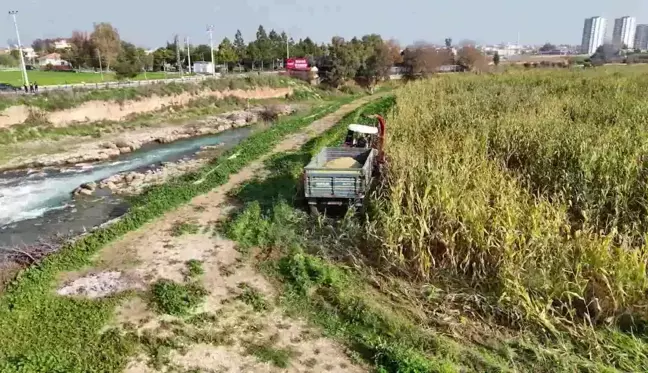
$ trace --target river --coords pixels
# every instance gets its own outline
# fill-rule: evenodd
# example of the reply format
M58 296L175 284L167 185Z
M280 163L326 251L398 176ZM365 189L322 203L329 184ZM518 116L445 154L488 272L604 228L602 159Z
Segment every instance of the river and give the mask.
M253 127L242 127L212 135L177 141L169 144L149 144L132 153L123 155L105 162L90 164L80 164L60 169L9 171L0 173L0 246L29 244L59 234L77 234L125 213L128 208L126 201L101 189L96 197L72 199L72 192L81 184L101 180L118 173L158 167L161 162L170 162L193 156L203 146L223 144L226 148L234 146L251 134Z

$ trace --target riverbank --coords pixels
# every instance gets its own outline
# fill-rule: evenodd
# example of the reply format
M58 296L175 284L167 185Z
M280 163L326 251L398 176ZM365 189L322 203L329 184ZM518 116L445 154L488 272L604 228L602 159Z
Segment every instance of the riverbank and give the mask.
M201 81L196 81L149 85L144 86L112 89L90 89L63 91L42 92L37 94L21 95L5 94L0 96L0 111L1 127L15 123L14 119L8 124L7 113L3 111L18 106L23 106L33 110L47 113L71 109L93 101L122 103L130 101L137 101L153 97L166 97L179 95L185 93L193 95L203 92L233 90L248 90L261 87L278 88L285 88L299 83L298 81L275 75L250 75L241 77L232 77L217 79L208 79Z
M0 161L0 171L25 168L40 169L46 167L62 167L62 166L105 161L123 154L130 153L148 144L155 143L167 144L178 140L214 134L233 128L239 128L271 117L289 114L308 105L287 104L277 101L263 105L261 100L260 103L247 109L233 110L199 119L191 119L178 123L170 122L153 124L139 128L125 129L98 136L71 136L60 139L43 139L7 147L7 152ZM163 121L165 116L162 112L158 120Z

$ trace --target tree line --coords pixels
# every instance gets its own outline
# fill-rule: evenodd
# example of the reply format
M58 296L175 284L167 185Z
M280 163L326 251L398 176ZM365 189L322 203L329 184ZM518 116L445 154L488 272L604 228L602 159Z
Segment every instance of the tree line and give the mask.
M441 65L459 65L466 69L480 69L487 63L482 53L473 46L466 44L456 52L452 45L452 39L446 38L443 48L421 42L403 49L397 41L383 39L379 34L369 34L359 38L355 37L349 40L336 36L328 43L318 44L308 37L296 41L284 32L268 31L260 24L253 40L248 42L243 38L241 30L237 30L232 39L225 37L214 47L215 62L228 69L238 68L250 70L282 67L287 55L305 58L320 69L320 76L330 84L336 87L349 80L355 80L371 87L378 81L388 75L391 67L398 66L410 77L414 78L435 73ZM187 70L189 61L211 61L212 48L208 44L180 45L181 41L176 37L151 53L122 39L117 29L109 23L95 23L91 32L74 31L68 41L70 48L60 51L61 58L69 62L75 69L86 68L113 70L121 77L133 77L142 71ZM54 39L37 39L31 45L39 53L54 53Z

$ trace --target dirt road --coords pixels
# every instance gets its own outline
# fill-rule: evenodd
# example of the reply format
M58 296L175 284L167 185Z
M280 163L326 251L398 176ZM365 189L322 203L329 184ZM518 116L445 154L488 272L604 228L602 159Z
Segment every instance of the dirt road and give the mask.
M345 115L379 96L360 99L317 121L301 132L287 137L274 148L272 152L231 177L227 183L207 194L194 198L190 203L131 233L101 251L95 261L95 267L82 272L68 273L61 279L61 287L67 285L66 291L76 292L69 286L78 287L80 294L103 294L102 289L146 288L160 278L182 282L186 275L186 262L190 260L202 261L204 270L201 281L209 293L199 312L220 315L206 327L219 333L226 333L228 338L218 338L222 343L195 343L182 350L184 354L172 351L167 367L187 370L235 372L326 372L330 371L363 372L368 368L352 362L341 345L321 336L320 332L300 320L289 319L273 306L274 290L261 274L244 261L233 242L218 235L214 226L234 207L226 196L238 185L263 173L263 161L273 154L297 149L309 140L330 128ZM169 316L161 317L150 310L143 299L135 297L120 306L116 314L116 324L135 325L139 332L164 333L163 327ZM287 369L264 361L250 346L262 346L265 350L282 351L289 362ZM241 294L250 289L269 301L272 306L260 311L239 300ZM127 372L154 372L148 356L139 356L128 365ZM197 233L177 236L171 233L180 224L188 224L199 229ZM193 327L185 324L183 328Z

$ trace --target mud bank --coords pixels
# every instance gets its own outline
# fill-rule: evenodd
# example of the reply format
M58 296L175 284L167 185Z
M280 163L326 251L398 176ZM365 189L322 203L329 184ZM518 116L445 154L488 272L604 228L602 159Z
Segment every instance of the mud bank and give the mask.
M246 90L204 91L198 94L184 93L172 96L157 96L121 102L113 101L89 101L75 108L52 112L48 112L37 108L23 105L10 107L0 112L0 128L7 128L11 126L21 124L28 120L30 116L39 118L50 123L54 126L63 127L70 124L88 122L93 122L106 120L121 121L133 115L157 111L170 106L185 106L192 100L205 97L212 97L219 98L234 97L244 99L261 99L280 98L292 94L293 88L261 88Z

